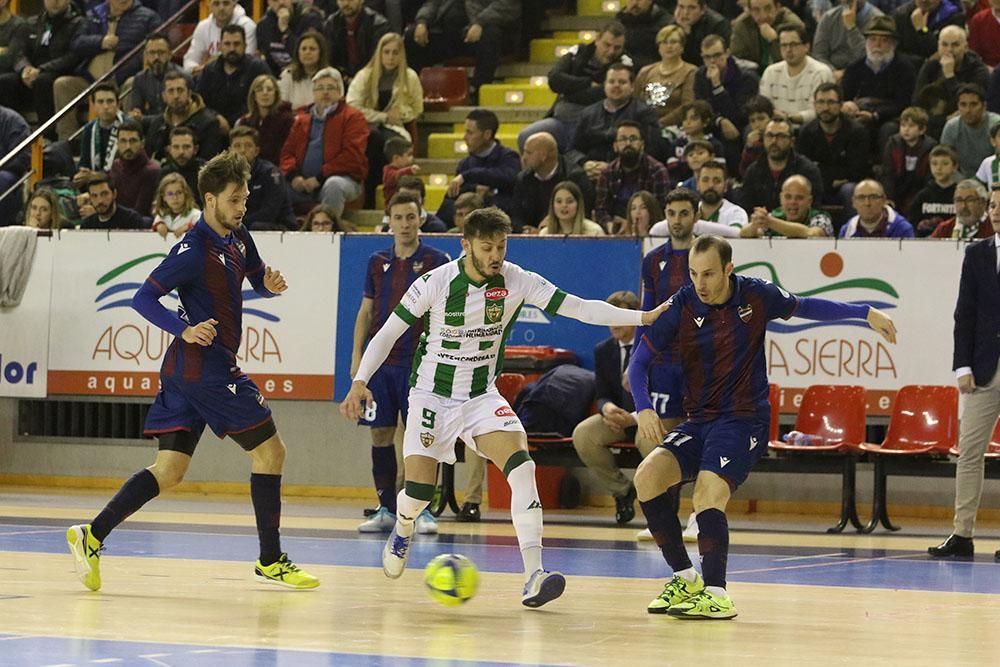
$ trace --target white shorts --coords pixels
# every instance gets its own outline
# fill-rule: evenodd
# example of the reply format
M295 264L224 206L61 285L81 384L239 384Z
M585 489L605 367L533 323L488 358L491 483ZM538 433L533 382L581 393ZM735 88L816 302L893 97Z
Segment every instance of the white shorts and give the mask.
M522 424L506 400L494 389L473 399L459 399L445 398L427 391L411 388L409 395L409 409L404 436L403 457L414 455L431 457L442 463L454 463L456 459L454 444L460 436L466 446L476 451L474 438L487 433L499 431L524 432Z

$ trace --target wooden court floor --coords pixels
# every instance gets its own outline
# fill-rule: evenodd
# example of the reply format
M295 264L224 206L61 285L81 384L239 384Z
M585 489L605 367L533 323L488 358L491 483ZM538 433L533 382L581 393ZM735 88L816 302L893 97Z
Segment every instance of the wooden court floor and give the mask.
M258 584L251 578L257 540L248 502L173 496L157 500L110 536L102 563L105 584L99 593L86 592L76 579L63 539L66 524L88 519L105 501L104 493L58 494L0 488L0 665L394 665L529 664L562 665L1000 665L1000 565L991 560L999 541L977 540L981 554L975 562L931 562L923 552L946 527L917 526L910 536L826 536L814 525L790 522L786 531L734 520L729 588L741 615L731 622L682 621L646 613L645 606L660 590L668 572L655 546L632 539L640 524L614 529L604 517L590 513L552 515L546 529L546 566L568 574L566 595L538 611L520 606L520 560L509 524L498 512L488 512L487 521L471 525L441 520L442 534L415 542L408 571L398 582L385 579L380 566L381 537L358 535L359 504L286 501L282 544L292 557L323 580L316 591L293 592ZM449 610L434 603L423 591L421 568L434 554L462 552L477 562L482 573L480 593L464 607Z

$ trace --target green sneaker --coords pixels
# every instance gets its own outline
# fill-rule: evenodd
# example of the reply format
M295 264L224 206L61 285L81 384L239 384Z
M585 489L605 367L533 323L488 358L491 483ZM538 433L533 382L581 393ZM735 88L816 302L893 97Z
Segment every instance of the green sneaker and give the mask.
M730 619L737 616L737 611L733 602L730 597L721 597L704 590L696 596L686 601L670 607L667 612L670 616L683 619Z
M696 573L696 578L694 582L690 582L682 577L675 575L665 586L663 592L648 605L646 610L650 613L661 614L667 613L670 607L686 601L694 597L704 590L705 586L701 575Z
M75 568L79 578L86 588L92 591L98 591L101 585L100 566L100 553L103 548L102 543L92 536L90 529L90 524L72 525L67 531L66 536L70 551L74 559Z
M318 578L306 572L289 560L286 553L282 553L278 561L265 567L258 559L255 564L255 578L259 581L283 586L294 589L310 589L318 587L320 583Z

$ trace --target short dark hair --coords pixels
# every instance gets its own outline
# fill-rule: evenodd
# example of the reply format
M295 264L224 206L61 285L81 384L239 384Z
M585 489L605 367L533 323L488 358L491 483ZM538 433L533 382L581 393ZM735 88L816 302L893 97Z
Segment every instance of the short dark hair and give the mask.
M710 105L707 101L698 99L688 103L681 105L682 118L686 118L689 112L693 112L700 117L703 123L706 128L711 128L714 120L714 113Z
M919 106L911 106L904 109L900 115L900 123L905 122L909 122L914 124L926 131L929 124L929 114L925 109Z
M804 25L800 23L783 23L777 27L776 33L779 35L784 32L795 32L802 43L807 44L809 43L808 35Z
M100 171L91 173L87 180L86 188L87 192L93 186L102 184L107 184L112 191L116 191L117 189L114 183L110 178L110 175L106 172Z
M619 120L615 125L615 136L617 136L618 131L623 128L631 128L639 131L641 137L643 134L643 126L637 121L629 119Z
M204 201L209 193L216 197L230 184L246 184L250 178L250 165L243 156L233 150L226 150L212 158L198 171L198 188Z
M943 144L938 144L932 148L929 154L929 158L932 159L936 157L946 157L952 160L953 164L957 167L958 163L958 155L954 148L949 145Z
M635 73L632 67L622 62L618 61L610 64L607 69L607 72L616 71L624 71L628 72L630 82L633 82L635 78ZM606 79L606 73L605 76Z
M187 88L191 91L191 84L187 76L183 71L179 70L168 69L164 75L163 80L163 87L165 87L168 81L179 79L184 80Z
M710 33L703 38L699 47L703 50L710 47L715 44L720 44L724 49L728 49L728 46L726 38L715 33ZM700 6L704 7L704 0L697 0Z
M181 125L182 126L177 126L171 129L169 135L169 140L176 136L191 136L195 145L198 145L198 139L193 129L189 127Z
M840 85L831 81L820 83L815 90L813 95L814 99L819 93L834 92L837 94L838 102L843 101L843 94Z
M411 190L415 190L419 192L422 199L426 196L426 188L423 180L419 176L413 175L407 175L399 178L397 182L397 191L402 189Z
M470 241L477 238L491 238L498 235L509 235L512 231L512 226L509 216L499 208L492 206L472 211L466 218L464 229L464 238Z
M384 157L387 162L391 162L394 157L403 155L410 150L413 146L412 142L402 137L397 136L389 139L384 146Z
M748 115L756 113L764 113L771 117L774 115L774 107L773 102L767 97L759 94L751 97L747 103L747 109Z
M499 121L497 115L492 111L487 109L477 108L469 112L465 119L472 120L480 131L490 131L494 139L499 128Z
M714 159L710 159L703 164L701 168L703 172L705 169L716 170L724 172L724 175L728 175L727 168L724 162L720 160Z
M90 100L95 101L97 92L109 92L114 95L116 101L119 97L119 90L117 84L112 80L108 81L104 81L95 85L90 94Z
M696 139L691 141L684 147L683 154L686 157L692 152L697 149L705 150L713 156L715 155L715 149L713 145L710 141L702 139Z
M961 84L957 89L956 96L955 95L956 100L963 95L976 95L981 101L985 101L986 97L986 94L982 87L977 84L971 83Z
M246 33L244 27L235 23L230 23L221 29L221 35L237 33L240 34L245 44L247 40Z
M407 204L413 204L417 207L418 215L422 207L420 198L408 192L397 192L391 198L387 206L387 210L391 211L392 206Z
M711 235L706 235L698 236L691 248L690 254L702 254L714 248L718 253L723 267L732 262L732 247L730 243L721 236Z
M239 125L232 129L229 134L230 143L231 142L238 138L247 137L254 141L256 146L260 147L260 134L257 129L246 125Z
M457 209L466 209L473 210L483 208L485 203L481 195L475 192L466 192L461 194L455 199L454 208Z
M697 212L700 202L700 197L698 193L686 187L677 187L670 191L667 195L664 201L665 205L664 210L669 203L684 201L689 202Z
M623 23L616 19L611 19L602 24L599 29L597 34L599 35L604 33L608 33L615 37L620 37L626 35L626 28Z
M152 33L146 40L147 46L150 42L159 41L163 41L167 43L168 47L170 46L170 41L168 37L163 33Z
M143 129L141 123L132 118L126 118L119 126L118 131L119 135L124 131L134 132L144 139Z

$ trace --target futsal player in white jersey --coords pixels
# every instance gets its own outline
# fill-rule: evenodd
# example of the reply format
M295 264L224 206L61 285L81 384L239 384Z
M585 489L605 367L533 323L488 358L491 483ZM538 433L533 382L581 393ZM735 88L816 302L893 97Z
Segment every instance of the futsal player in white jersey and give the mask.
M405 569L416 518L433 497L438 464L455 462L454 444L458 438L497 465L504 472L511 490L511 514L525 568L522 604L535 608L559 597L565 588L564 575L542 569L542 512L535 481L535 465L528 454L526 434L517 416L495 387L495 380L502 370L504 346L524 303L595 325L620 326L650 325L667 305L646 312L617 308L603 301L585 300L560 290L539 275L504 260L511 224L507 215L495 206L474 211L466 219L461 257L418 277L367 347L340 411L348 418L356 421L372 396L366 385L398 339L418 318L425 318L425 327L416 351L410 380L409 409L404 438L405 487L397 497L397 521L383 551L383 570L389 578L399 578Z

